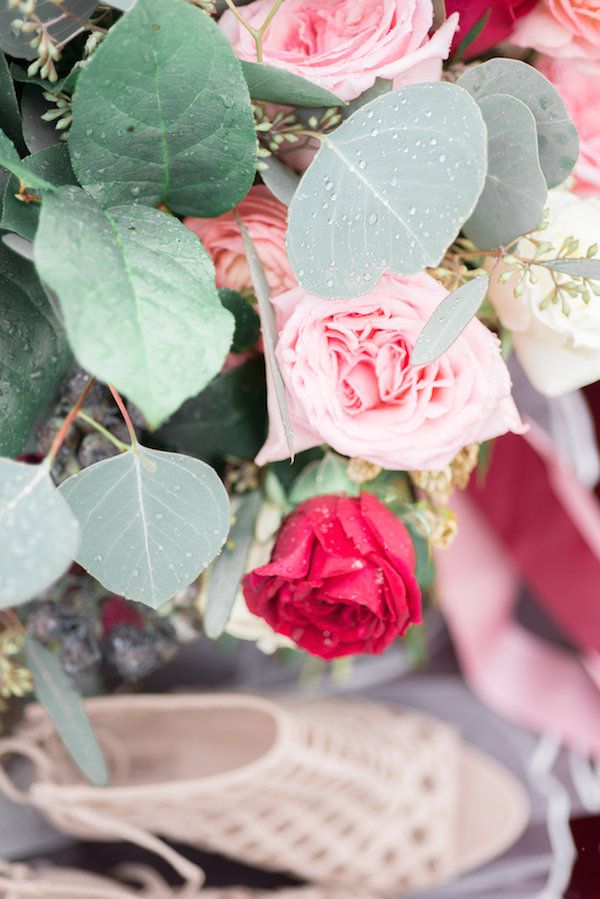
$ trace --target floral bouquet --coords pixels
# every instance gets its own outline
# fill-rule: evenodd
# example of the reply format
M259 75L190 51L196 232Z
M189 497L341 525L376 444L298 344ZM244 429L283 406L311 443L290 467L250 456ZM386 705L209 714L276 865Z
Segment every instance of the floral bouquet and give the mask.
M445 553L462 524L451 505L451 494L485 478L496 438L527 431L513 394L507 359L515 354L536 391L551 398L600 379L600 257L598 69L600 33L592 2L419 0L224 0L113 0L0 0L0 109L1 113L0 378L0 688L7 709L34 690L67 740L91 739L76 684L94 673L96 684L135 683L173 655L179 642L200 633L254 640L265 650L298 650L327 660L381 652L401 638L414 641L435 580L433 549Z

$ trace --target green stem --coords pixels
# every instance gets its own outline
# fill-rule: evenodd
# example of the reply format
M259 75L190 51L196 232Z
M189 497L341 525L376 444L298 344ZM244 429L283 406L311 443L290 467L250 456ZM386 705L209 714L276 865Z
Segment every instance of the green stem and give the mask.
M81 419L94 428L106 439L112 443L120 452L128 451L132 447L120 440L98 422L86 413L80 410L77 417Z
M278 10L281 6L284 0L275 0L273 6L259 29L255 29L246 21L237 8L232 0L225 0L228 7L238 21L253 37L256 46L257 62L262 63L263 59L262 40L267 29Z

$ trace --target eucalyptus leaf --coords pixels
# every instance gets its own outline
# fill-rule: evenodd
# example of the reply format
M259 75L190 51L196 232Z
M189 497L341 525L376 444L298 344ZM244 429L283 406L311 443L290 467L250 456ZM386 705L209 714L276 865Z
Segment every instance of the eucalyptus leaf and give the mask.
M486 97L498 94L509 95L522 101L533 114L537 128L540 163L549 189L563 182L571 172L578 158L579 141L577 131L568 114L564 102L550 81L531 65L516 60L496 58L482 64L470 68L459 80L458 84L479 101Z
M393 80L378 77L372 86L348 103L346 107L340 111L344 119L348 118L356 111L379 97L389 93L393 88Z
M6 59L4 54L0 52L0 122L5 133L17 148L19 152L26 152L21 126L21 117L12 79Z
M34 466L0 457L0 545L2 549L2 564L0 568L0 608L18 605L31 599L50 585L69 567L77 551L79 535L77 521L52 482L47 465Z
M54 0L35 0L35 16L43 23L53 23L47 26L48 31L58 44L63 44L81 32L81 20L85 21L97 5L97 0L61 0L60 9ZM37 57L37 50L30 45L33 35L29 32L23 32L13 27L13 21L22 17L18 9L9 9L6 0L0 1L0 47L11 56L22 59L32 60Z
M297 504L318 495L341 493L351 496L358 496L360 492L359 485L349 479L347 472L348 460L332 452L327 452L321 460L310 463L294 482L288 498L292 503Z
M64 671L58 656L28 635L25 645L26 660L32 674L37 698L46 710L71 757L88 780L97 787L107 786L109 782L109 772L102 752L85 711L82 700Z
M175 218L155 209L127 206L104 210L80 188L63 187L44 200L35 241L36 266L43 281L58 294L71 347L81 365L101 380L112 383L140 408L152 428L157 426L187 399L199 392L221 368L233 337L234 319L220 304L214 281L214 266L197 237Z
M447 248L473 210L484 184L486 165L486 130L479 108L466 91L445 82L409 86L387 94L361 108L334 132L325 136L317 156L304 175L289 209L288 250L291 265L302 287L322 298L351 297L368 292L386 269L405 275L438 264Z
M34 254L32 241L16 233L10 233L2 235L2 243L14 253L24 259L33 262L34 260Z
M253 182L256 168L256 140L251 102L240 65L225 35L206 13L182 0L141 0L112 27L90 61L81 71L73 99L73 122L68 139L75 171L82 185L105 206L136 202L154 206L161 201L178 214L214 216L227 211L244 198Z
M21 100L21 106L23 133L27 148L30 153L35 153L61 143L61 131L56 128L56 122L45 121L42 117L48 110L57 108L55 104L44 98L42 91L32 84L24 84ZM66 144L62 141L62 146L66 149Z
M232 314L235 320L235 328L233 340L231 347L231 353L238 354L253 350L260 336L260 318L249 301L236 291L226 288L220 288L219 295L222 305Z
M463 285L443 299L422 330L411 354L410 365L414 367L424 366L434 361L446 352L460 335L475 315L486 295L489 284L489 275L481 275Z
M506 95L495 95L481 98L480 106L488 132L488 171L484 188L474 212L462 229L479 249L496 248L536 228L542 221L548 191L539 160L535 119L527 106L516 98Z
M4 245L0 244L0 420L0 455L15 456L23 451L33 422L51 400L69 365L71 357L65 336L31 264L23 260Z
M81 545L76 560L107 589L156 609L190 583L206 568L222 547L229 530L229 501L223 484L212 468L199 460L183 455L139 447L90 466L61 484L60 492L79 521L81 529Z
M274 156L272 156L263 161L264 167L260 174L263 181L275 197L289 207L295 192L300 182L300 176Z
M600 259L588 258L559 258L561 259L546 260L538 263L555 271L577 277L582 277L591 280L600 280Z
M9 231L13 231L29 240L33 240L37 229L40 209L40 204L36 202L25 203L15 198L19 188L18 179L11 175L8 180L4 192L2 217L0 221L0 227ZM32 173L40 176L57 186L75 184L75 177L71 167L68 149L63 142L30 155L22 160L22 164ZM38 189L40 196L44 197L45 191Z
M265 370L263 358L249 359L242 365L220 374L196 397L186 402L177 413L156 432L153 439L162 447L188 453L216 465L229 455L242 459L254 459L266 437L267 420Z
M242 61L242 70L248 86L250 96L255 100L277 103L290 106L317 107L345 106L346 102L331 92L283 68L250 62Z
M254 536L255 524L261 502L261 491L255 491L243 496L234 513L234 522L226 545L221 554L212 564L209 570L203 621L205 633L210 639L217 639L223 632L229 618L245 571L248 554Z
M2 130L0 133L0 166L6 169L14 175L29 188L43 188L51 191L55 189L53 184L47 180L29 170L23 163L20 158L14 145Z
M287 443L292 461L295 456L293 431L287 402L286 389L278 364L275 351L278 339L278 331L275 313L271 300L269 288L264 270L253 241L243 221L238 215L237 220L242 235L248 264L259 307L263 334L267 375L271 380L274 389L278 407L282 420Z

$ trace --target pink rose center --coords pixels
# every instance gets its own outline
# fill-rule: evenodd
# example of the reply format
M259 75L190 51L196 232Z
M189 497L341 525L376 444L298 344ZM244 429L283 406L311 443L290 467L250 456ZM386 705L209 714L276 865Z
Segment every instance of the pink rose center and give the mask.
M381 25L385 12L382 0L354 0L350 3L345 0L303 0L301 4L297 4L293 14L279 20L276 27L272 27L268 34L269 52L278 50L304 56L309 58L335 50L347 44L356 37L365 36L373 32Z

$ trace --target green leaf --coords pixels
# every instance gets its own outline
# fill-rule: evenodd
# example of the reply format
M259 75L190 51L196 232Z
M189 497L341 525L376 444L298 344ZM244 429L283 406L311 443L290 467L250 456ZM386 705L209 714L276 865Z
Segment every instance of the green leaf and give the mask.
M309 464L295 481L288 497L292 503L298 504L315 496L327 494L341 493L353 496L358 496L360 492L359 485L350 480L347 474L348 460L330 451L324 455L323 459Z
M0 244L0 420L0 455L15 456L23 451L32 423L51 400L68 367L71 358L64 334L31 264L14 254L4 244Z
M132 206L102 210L92 198L78 188L64 187L44 200L35 241L36 266L41 277L60 297L69 342L81 365L101 380L112 383L139 407L152 428L159 424L188 398L198 393L221 368L233 336L234 319L220 304L214 281L214 266L197 237L175 218L154 209Z
M358 110L332 134L325 137L317 156L304 175L289 209L288 252L291 264L302 287L322 298L351 297L368 292L386 269L405 275L438 264L447 248L473 210L484 184L486 164L486 129L477 104L462 88L446 83L411 85L383 96Z
M41 22L46 23L53 22L48 27L48 31L58 44L65 43L73 37L81 32L81 20L85 21L97 5L97 0L62 0L58 9L58 4L52 0L36 0L35 13ZM8 8L6 0L0 1L0 47L9 55L18 58L32 60L37 57L37 50L31 46L33 34L16 30L12 26L13 21L22 17L18 10Z
M552 84L534 66L515 60L497 58L471 68L459 79L458 85L468 91L478 101L485 97L498 94L509 95L522 101L533 114L537 128L540 163L549 189L555 187L567 178L577 161L579 144L577 132L567 112L564 102Z
M300 176L274 156L272 156L267 159L263 160L264 168L260 173L263 181L276 198L289 207L295 192L300 182Z
M475 315L485 297L489 284L489 275L483 275L466 283L450 294L441 302L421 332L411 355L410 365L414 367L424 366L434 361L449 349Z
M556 271L577 277L582 277L591 280L600 280L600 259L586 258L562 258L542 261L538 263Z
M492 12L491 5L475 23L465 36L458 46L456 52L453 56L453 60L462 60L468 49L477 39L484 30L490 20Z
M261 502L261 491L255 491L242 497L241 501L235 510L233 523L226 546L209 569L205 607L203 622L206 635L212 639L217 639L223 632L231 613L240 584L245 571L248 554L254 535L255 524Z
M30 240L34 239L38 224L40 209L40 204L35 202L25 203L17 199L15 195L19 188L19 182L14 176L10 176L4 191L2 218L0 222L0 227L6 230L14 232ZM41 177L58 186L75 184L75 177L71 167L68 149L64 143L59 143L31 155L22 160L22 164L29 171ZM44 196L45 192L40 190L40 196Z
M27 636L25 646L26 660L32 674L37 697L52 720L60 737L73 760L87 779L93 784L100 787L107 786L109 782L109 772L101 749L86 714L81 697L64 671L57 655L46 648L32 637Z
M21 117L11 75L4 54L0 52L0 121L6 134L20 152L26 152L21 126Z
M506 95L495 95L481 98L480 106L488 131L488 171L484 188L474 212L463 228L464 233L480 248L485 249L498 247L536 228L542 221L548 191L539 160L535 120L527 106L516 98Z
M21 604L32 598L51 584L69 567L77 551L78 541L78 529L77 522L68 506L55 488L46 466L33 466L0 457L0 545L2 549L2 564L0 568L0 608Z
M274 308L271 302L270 291L264 270L253 241L242 219L238 215L237 220L242 236L251 277L258 302L261 318L267 375L271 380L275 393L277 404L282 421L291 459L293 460L295 453L293 431L287 402L286 389L278 364L275 351L279 335Z
M226 456L232 456L242 459L253 459L265 441L267 426L266 388L264 362L262 358L249 360L239 367L218 375L197 397L188 401L154 436L158 443L171 449L189 453L215 465Z
M14 175L29 188L42 188L53 191L55 188L53 184L40 176L33 173L22 162L13 144L3 131L0 131L0 166L6 169Z
M393 88L393 80L377 77L373 85L349 103L344 109L340 110L343 118L348 118L359 109L376 99L390 92Z
M230 352L237 354L253 350L260 336L260 319L249 301L235 291L227 288L221 288L218 293L222 304L235 318L235 330Z
M435 579L435 567L433 557L430 549L429 542L417 528L409 522L403 521L409 532L415 549L416 563L415 577L420 588L423 592L432 586ZM420 627L413 630L421 631Z
M23 88L21 99L21 108L23 135L29 153L35 153L60 143L67 150L65 142L61 140L61 131L56 128L56 121L46 121L41 117L48 111L57 109L56 105L44 98L43 94L35 85L25 84Z
M345 101L326 89L312 83L306 79L290 72L283 68L250 62L242 61L242 70L248 86L250 96L255 100L278 103L290 106L311 107L321 107L346 106Z
M196 579L218 553L226 539L230 524L229 501L223 484L213 469L201 461L182 455L140 447L90 466L61 484L60 492L79 521L81 529L81 543L77 561L108 590L154 608L158 607Z
M91 60L80 73L73 101L73 120L69 141L74 169L80 181L104 206L135 202L154 206L161 200L177 213L213 217L230 209L245 197L253 181L256 168L256 140L252 108L242 70L225 35L207 14L182 0L141 0L113 26Z

